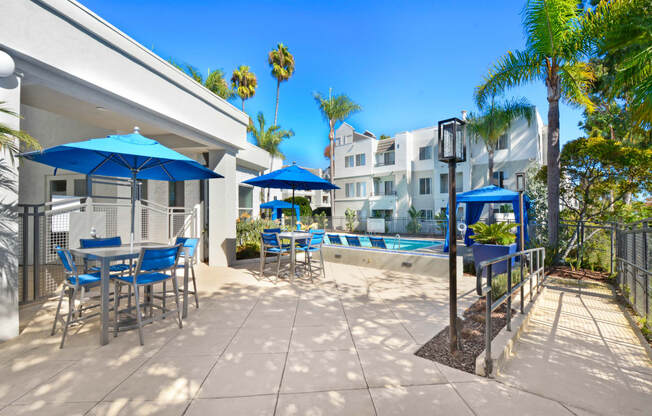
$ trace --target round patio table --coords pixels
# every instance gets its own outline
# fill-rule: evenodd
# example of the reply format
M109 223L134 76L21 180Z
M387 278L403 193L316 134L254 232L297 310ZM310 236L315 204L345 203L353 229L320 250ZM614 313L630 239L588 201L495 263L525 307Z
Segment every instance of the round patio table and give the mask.
M303 241L311 239L311 234L309 232L297 231L288 231L279 233L279 239L284 240L290 240L291 253L290 272L290 280L293 280L296 275L296 241Z

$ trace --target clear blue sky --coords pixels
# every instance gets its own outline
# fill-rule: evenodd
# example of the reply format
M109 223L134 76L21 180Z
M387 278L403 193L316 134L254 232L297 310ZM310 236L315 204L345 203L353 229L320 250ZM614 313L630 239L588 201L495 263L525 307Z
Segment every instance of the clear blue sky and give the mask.
M165 58L171 57L195 66L205 73L209 69L223 68L228 74L240 64L249 65L258 78L258 88L255 97L245 102L245 109L253 118L261 110L269 121L273 121L276 83L267 64L267 53L280 41L288 46L296 61L296 74L287 82L281 84L279 122L282 127L294 130L295 136L281 146L287 160L311 167L326 167L323 151L328 141L328 129L311 95L316 91L327 94L330 86L337 93L346 93L364 109L348 121L359 130L370 130L378 136L434 125L438 120L459 115L462 109L474 111L472 93L493 62L506 51L524 47L520 13L524 0L426 1L274 1L124 0L80 0L84 5L148 48ZM509 96L524 96L535 105L547 125L547 104L543 82L509 91ZM577 138L581 133L577 126L582 111L561 104L561 143ZM240 108L239 98L234 104Z

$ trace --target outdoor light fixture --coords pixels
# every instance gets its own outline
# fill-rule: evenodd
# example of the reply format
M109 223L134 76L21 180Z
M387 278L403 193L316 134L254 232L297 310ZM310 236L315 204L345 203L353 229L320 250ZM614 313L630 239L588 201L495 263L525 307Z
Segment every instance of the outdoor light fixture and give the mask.
M451 119L443 120L438 122L438 159L443 162L449 162L453 161L458 163L466 161L465 122L457 118L449 118Z
M439 161L448 163L449 170L448 177L448 192L449 196L448 211L449 265L449 345L451 353L459 350L457 308L457 259L456 202L456 164L466 161L465 121L455 118L438 121L438 157Z
M13 75L15 68L15 63L11 56L7 53L1 50L0 51L0 78L5 78Z
M523 172L518 172L515 174L516 180L516 190L519 192L524 192L525 190L526 184L525 173Z

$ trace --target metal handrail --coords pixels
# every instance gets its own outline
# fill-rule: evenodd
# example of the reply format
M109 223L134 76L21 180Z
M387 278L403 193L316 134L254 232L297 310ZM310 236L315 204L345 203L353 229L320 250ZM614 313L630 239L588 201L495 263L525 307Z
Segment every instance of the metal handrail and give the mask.
M526 282L530 283L529 294L531 303L533 290L533 277L536 277L536 284L534 288L538 291L545 281L545 250L542 246L521 251L481 262L476 272L476 291L478 295L486 297L485 338L485 374L489 377L492 372L493 363L491 358L492 324L491 313L507 301L507 317L506 330L511 332L511 300L518 289L520 293L520 313L524 314L524 286ZM492 266L502 262L507 262L507 292L497 300L493 301L491 287L493 275ZM512 287L512 259L519 256L520 282ZM528 275L524 277L524 267L527 257L529 262ZM486 284L482 285L483 273L486 269L487 273ZM536 257L536 269L534 265L534 257Z

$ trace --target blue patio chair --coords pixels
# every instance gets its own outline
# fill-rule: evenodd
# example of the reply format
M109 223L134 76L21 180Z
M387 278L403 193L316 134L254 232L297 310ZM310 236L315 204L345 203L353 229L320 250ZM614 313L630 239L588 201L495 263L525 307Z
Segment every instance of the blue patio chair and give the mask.
M266 233L279 233L281 232L281 228L271 228L269 229L264 229L263 232Z
M319 252L320 258L320 267L317 268L317 271L321 272L322 276L325 277L324 258L323 260L322 246L325 234L323 230L311 230L312 238L304 244L298 246L296 250L305 253L304 263L308 268L311 281L313 277L311 254Z
M361 247L361 244L358 236L352 236L346 235L345 237L349 246L356 247Z
M260 277L263 278L264 274L264 267L267 255L275 255L278 257L277 268L277 282L280 275L281 258L285 255L291 255L291 248L289 244L281 244L278 233L268 233L264 232L261 233L260 266Z
M334 245L342 245L342 242L340 236L337 234L328 234L328 236L329 244Z
M199 239L195 238L177 237L175 241L175 245L181 244L187 251L186 254L180 257L181 260L177 266L179 268L185 268L187 259L192 278L193 290L188 292L189 294L193 294L195 299L196 307L199 308L196 280L196 277L194 267L197 262L197 250ZM181 289L182 294L186 288Z
M79 274L77 267L69 250L57 246L56 251L63 265L66 276L64 280L56 311L54 322L52 327L51 336L56 333L57 322L61 321L63 328L63 332L59 348L63 348L68 329L71 324L86 320L99 314L97 313L82 315L83 311L94 308L99 306L99 302L85 307L82 302L78 308L75 308L75 302L79 296L80 301L84 298L83 294L87 290L100 284L101 278L99 273L91 273ZM63 299L67 292L68 296L68 308L67 317L64 319L60 312Z
M388 249L387 248L386 244L383 237L377 237L369 236L369 239L372 247L384 249Z
M172 247L154 248L142 248L133 275L123 276L116 276L113 280L115 284L114 329L114 337L118 333L120 293L123 285L127 285L133 288L140 345L144 345L144 339L142 329L143 325L165 317L174 312L177 316L179 328L183 328L181 318L179 302L179 290L176 272L182 246L179 244ZM155 316L151 313L147 320L142 317L139 291L140 287L151 287L156 284L167 282L168 280L172 280L176 306L175 310L167 310L165 306L161 307L162 311L159 316ZM150 312L153 308L158 307L149 302Z
M84 249L95 248L110 247L121 246L122 244L121 237L117 236L118 237L100 238L84 239L80 239L80 248ZM125 263L110 265L110 272L119 272L121 273L129 270L130 266ZM92 266L87 269L92 272L100 271L101 268L98 266Z

